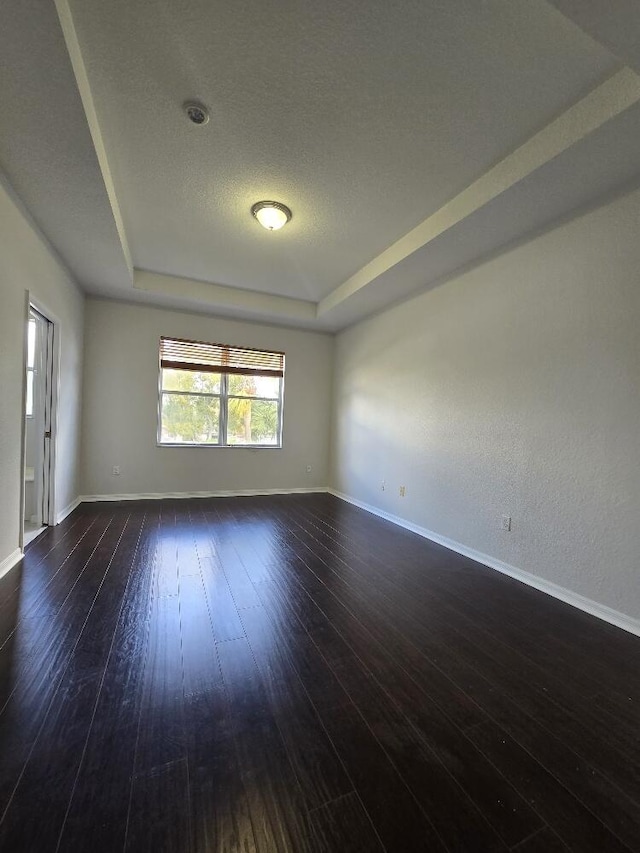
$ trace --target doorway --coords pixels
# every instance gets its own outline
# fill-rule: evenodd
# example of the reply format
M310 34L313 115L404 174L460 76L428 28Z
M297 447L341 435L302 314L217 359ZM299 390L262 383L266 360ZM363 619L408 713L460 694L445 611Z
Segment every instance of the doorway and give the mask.
M52 416L54 377L54 324L40 311L33 304L29 304L26 335L26 375L24 409L25 426L24 433L23 546L38 536L48 525L53 524L52 477Z

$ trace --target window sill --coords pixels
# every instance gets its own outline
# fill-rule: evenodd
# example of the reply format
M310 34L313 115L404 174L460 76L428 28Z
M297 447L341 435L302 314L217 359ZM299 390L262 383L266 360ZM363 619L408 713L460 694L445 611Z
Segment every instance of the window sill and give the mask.
M156 442L156 446L159 448L207 449L247 450L279 450L283 449L282 445L232 445L210 444L199 444Z

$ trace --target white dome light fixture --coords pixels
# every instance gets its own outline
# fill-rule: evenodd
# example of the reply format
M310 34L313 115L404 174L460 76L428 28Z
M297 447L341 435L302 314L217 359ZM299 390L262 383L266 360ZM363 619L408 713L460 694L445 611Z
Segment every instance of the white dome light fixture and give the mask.
M260 201L253 205L251 209L252 214L261 225L266 229L270 231L278 230L284 226L292 217L291 210L283 204L275 201Z

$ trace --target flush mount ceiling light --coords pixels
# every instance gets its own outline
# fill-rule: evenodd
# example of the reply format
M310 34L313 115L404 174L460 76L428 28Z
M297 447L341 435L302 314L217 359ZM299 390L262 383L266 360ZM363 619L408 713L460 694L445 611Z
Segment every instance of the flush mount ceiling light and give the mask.
M252 214L264 228L271 231L281 229L292 217L291 210L283 204L275 201L260 201L253 205L251 209Z

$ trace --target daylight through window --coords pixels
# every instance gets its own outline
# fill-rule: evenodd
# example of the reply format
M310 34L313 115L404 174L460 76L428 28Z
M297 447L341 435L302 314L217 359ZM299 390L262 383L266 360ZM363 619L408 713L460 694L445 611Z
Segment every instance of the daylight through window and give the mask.
M282 431L282 407L284 376L284 354L220 344L197 342L162 337L160 343L160 388L158 440L160 444L176 445L280 447Z
M33 417L34 409L33 403L34 399L35 352L36 346L36 337L37 331L35 319L30 318L28 322L27 372L26 405L26 416L29 418Z

